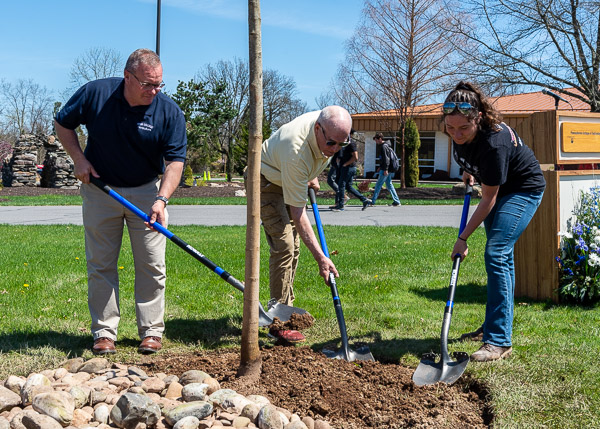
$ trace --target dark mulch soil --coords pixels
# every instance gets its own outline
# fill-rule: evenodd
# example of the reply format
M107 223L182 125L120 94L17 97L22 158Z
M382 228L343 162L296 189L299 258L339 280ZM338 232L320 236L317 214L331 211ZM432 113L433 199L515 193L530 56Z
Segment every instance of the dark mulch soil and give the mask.
M474 428L488 427L491 422L491 414L484 400L485 392L475 381L463 377L455 384L450 386L443 384L424 387L416 387L411 379L414 369L395 364L375 362L349 362L329 358L307 347L292 347L276 346L261 349L262 365L261 373L257 382L249 383L246 379L235 376L241 358L237 351L226 350L179 355L160 354L152 357L140 357L141 362L133 362L151 373L162 372L179 376L186 371L192 369L202 370L219 380L222 388L230 388L244 395L259 394L267 397L276 405L301 415L326 420L335 428L353 429L364 428Z

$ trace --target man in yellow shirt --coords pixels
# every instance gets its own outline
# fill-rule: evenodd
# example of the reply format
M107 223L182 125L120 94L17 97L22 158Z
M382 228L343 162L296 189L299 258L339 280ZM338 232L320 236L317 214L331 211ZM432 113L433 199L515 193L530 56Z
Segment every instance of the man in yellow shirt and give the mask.
M270 306L277 302L291 306L294 300L293 283L297 266L301 239L312 254L319 267L319 273L327 283L330 271L337 277L338 273L333 263L322 251L306 212L306 203L308 187L318 190L319 186L317 176L327 167L330 157L348 144L352 123L351 117L347 110L339 106L329 106L320 111L309 112L284 125L274 134L262 144L261 159L261 218L270 250L269 270L270 274ZM289 330L273 331L269 332L277 338L292 343L305 341L305 337L298 331Z

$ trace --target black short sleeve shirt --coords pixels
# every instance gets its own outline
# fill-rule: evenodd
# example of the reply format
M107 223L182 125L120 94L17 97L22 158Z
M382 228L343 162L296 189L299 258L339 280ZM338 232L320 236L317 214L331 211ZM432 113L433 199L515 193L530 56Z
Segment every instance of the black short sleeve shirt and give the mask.
M354 152L357 152L357 146L355 142L351 140L351 142L346 146L342 149L341 159L340 161L340 165L342 165L349 161L353 155ZM352 167L355 166L355 162L348 166L348 167Z
M497 130L490 130L480 131L472 142L468 144L458 145L453 142L453 154L455 161L469 173L473 175L479 182L488 186L499 186L499 196L503 196L511 193L541 191L545 190L545 181L539 164L532 150L524 144L521 139L512 128L502 122Z

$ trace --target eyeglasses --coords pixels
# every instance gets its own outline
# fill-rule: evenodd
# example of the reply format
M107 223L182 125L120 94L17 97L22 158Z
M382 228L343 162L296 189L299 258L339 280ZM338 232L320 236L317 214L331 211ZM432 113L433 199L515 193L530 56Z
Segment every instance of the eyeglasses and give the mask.
M450 114L457 110L463 115L467 115L474 110L477 109L467 102L445 102L442 108L444 114Z
M133 72L129 71L130 74L137 80L140 85L141 89L144 91L148 91L155 90L160 91L165 85L165 83L163 82L156 84L145 82L140 81L137 77Z
M324 137L326 141L326 145L328 146L332 146L339 145L340 147L344 147L350 144L349 136L346 141L342 142L337 142L333 140L329 140L326 135L326 133L324 127L319 123L321 129Z

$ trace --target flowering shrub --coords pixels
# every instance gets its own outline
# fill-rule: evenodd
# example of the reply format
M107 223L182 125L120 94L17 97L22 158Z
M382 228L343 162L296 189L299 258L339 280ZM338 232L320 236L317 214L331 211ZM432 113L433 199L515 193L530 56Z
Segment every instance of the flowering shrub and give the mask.
M589 192L581 192L580 198L574 208L572 217L567 222L567 231L558 233L561 237L561 256L556 258L559 265L559 296L563 301L584 304L591 304L600 300L600 187L592 187Z
M370 181L371 180L362 180L357 186L358 190L362 193L369 191Z
M11 154L12 156L13 149L11 144L5 141L0 141L0 170L2 169L3 161L6 160L10 159Z

